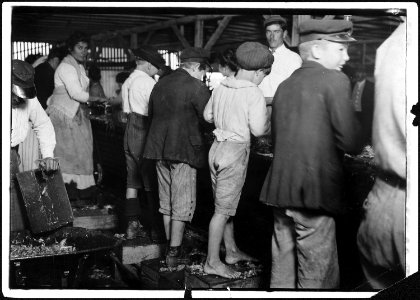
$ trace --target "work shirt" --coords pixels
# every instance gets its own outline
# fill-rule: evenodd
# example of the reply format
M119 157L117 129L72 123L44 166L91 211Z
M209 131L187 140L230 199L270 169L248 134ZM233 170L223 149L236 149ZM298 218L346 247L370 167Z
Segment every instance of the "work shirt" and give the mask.
M254 83L229 77L222 81L218 87L214 90L211 97L204 110L204 118L207 122L214 123L216 128L214 133L218 141L228 141L249 142L251 133L256 136L261 136L269 129L269 123L265 100L261 90Z
M28 133L29 127L29 120L32 124L34 130L39 141L41 154L43 158L48 157L54 157L53 152L55 147L56 141L54 128L48 116L36 98L34 98L27 100L26 104L16 108L12 108L11 142L11 147L15 147L24 141Z
M124 83L122 87L122 97L123 101L122 104L123 112L127 113L134 112L140 114L144 116L148 116L148 107L150 95L153 88L156 83L154 79L144 72L140 70L134 70L129 77Z
M382 169L393 172L402 178L406 178L406 126L405 128L406 91L405 87L406 83L405 68L395 68L395 66L405 66L406 64L406 44L406 24L404 23L397 28L393 33L377 50L374 77L375 75L375 103L372 133L373 146L375 153L375 161ZM392 63L388 60L392 56Z
M264 97L273 97L280 83L286 79L297 69L302 65L302 60L298 54L286 48L284 44L273 51L271 50L274 57L274 61L271 69L271 73L265 77L259 86L263 92Z

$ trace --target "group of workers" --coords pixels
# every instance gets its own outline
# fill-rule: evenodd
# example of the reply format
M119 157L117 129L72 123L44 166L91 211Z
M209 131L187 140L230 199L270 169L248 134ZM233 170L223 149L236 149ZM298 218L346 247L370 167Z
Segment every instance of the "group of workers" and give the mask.
M349 59L347 48L355 39L351 36L352 22L343 20L309 20L300 24L299 55L285 47L282 39L287 35L286 20L280 16L267 16L263 22L269 47L257 42L244 42L235 50L226 51L221 57L219 69L227 77L211 93L201 80L210 69L210 53L202 48L190 47L181 51L179 68L155 82L153 77L166 66L158 50L145 46L132 51L137 66L121 87L122 106L128 117L124 140L127 174L126 199L124 203L128 239L145 234L140 223L140 202L146 202L151 209L151 239L167 238L165 261L172 268L189 260L182 246L185 225L192 220L196 205L197 169L209 165L215 209L209 225L208 253L203 272L236 279L241 275L230 266L240 261L256 261L252 257L240 250L234 241L234 219L245 180L250 151L251 135L259 136L271 134L273 142L273 160L261 191L260 201L272 207L274 219L272 242L271 288L309 289L340 289L339 272L334 219L342 213L343 168L342 163L344 153L358 154L364 145L358 136L360 127L351 98L350 80L341 70ZM363 270L372 288L383 288L405 276L404 240L405 168L404 81L405 21L378 50L375 69L376 101L372 132L376 163L381 170L373 188L364 204L364 216L357 238ZM46 169L58 169L57 156L66 183L75 182L79 190L93 185L92 136L90 125L81 102L105 100L100 97L89 96L86 90L89 85L82 63L86 56L87 42L78 36L69 46L70 53L61 63L54 74L55 88L46 114L35 97L31 67L19 61L12 61L12 163L17 164L16 147L24 138L23 121L31 120L39 138ZM203 128L214 128L214 142L208 152L203 137ZM400 62L392 67L384 63L389 57ZM226 249L224 258L220 258L220 247L223 240ZM157 211L163 215L163 228L159 228ZM271 118L266 104L272 104Z

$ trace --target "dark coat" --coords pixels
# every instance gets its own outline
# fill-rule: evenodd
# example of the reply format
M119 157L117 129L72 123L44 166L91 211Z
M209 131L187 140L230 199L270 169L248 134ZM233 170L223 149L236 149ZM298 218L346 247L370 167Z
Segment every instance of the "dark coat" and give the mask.
M316 210L331 214L340 213L343 209L341 190L343 183L342 161L344 153L353 153L360 150L358 143L358 126L350 100L350 83L348 77L341 72L324 68L321 64L311 61L305 61L301 68L297 70L286 80L280 84L273 99L272 132L274 151L274 157L262 189L260 200L268 205L284 208L302 208Z
M151 122L145 148L144 157L149 159L168 160L190 164L193 168L199 168L204 167L207 163L207 151L203 141L202 129L200 125L206 123L203 118L203 111L210 97L210 93L206 86L199 80L192 77L188 72L181 68L179 68L171 74L166 76L157 82L151 93L149 104L149 118Z
M371 81L366 80L362 94L361 99L362 112L360 117L361 121L363 136L362 140L363 144L372 144L372 125L373 121L374 101L374 83L370 82Z
M52 95L54 88L54 75L55 71L47 61L46 61L35 68L34 82L37 92L37 97L42 107L45 109L47 108L47 102L48 98Z

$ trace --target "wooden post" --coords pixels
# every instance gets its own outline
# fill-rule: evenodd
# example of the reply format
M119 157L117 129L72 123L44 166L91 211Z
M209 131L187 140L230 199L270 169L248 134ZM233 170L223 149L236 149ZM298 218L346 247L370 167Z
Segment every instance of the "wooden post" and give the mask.
M154 35L155 31L150 31L147 36L142 42L142 45L147 45L149 42L152 36Z
M189 43L181 32L176 25L172 25L171 27L174 32L179 40L183 46L185 48L190 47L190 45Z
M138 45L138 42L137 33L132 33L130 37L130 48L132 49L136 49Z
M216 30L210 38L204 48L207 50L210 50L217 41L229 23L232 18L232 16L227 16L223 18L223 19L219 24L217 29Z
M92 61L95 62L96 62L97 57L96 56L96 44L95 40L91 39L90 41L91 57Z
M194 43L194 47L202 47L203 45L203 33L204 21L200 19L197 19L195 22L195 28Z
M299 43L299 36L300 38L299 31L299 24L304 21L307 20L311 19L311 16L309 15L293 15L291 39L291 44L290 46L294 47L298 45Z
M366 43L363 43L362 46L362 50L363 48L362 53L362 64L365 65L366 58L365 60L366 54Z

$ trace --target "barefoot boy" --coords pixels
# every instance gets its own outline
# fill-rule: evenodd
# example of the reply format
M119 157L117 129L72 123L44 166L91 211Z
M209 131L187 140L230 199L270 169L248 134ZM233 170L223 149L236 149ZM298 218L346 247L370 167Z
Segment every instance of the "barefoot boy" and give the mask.
M237 75L226 79L214 91L204 111L204 117L207 122L214 122L216 128L214 132L216 138L209 152L209 161L215 205L215 211L209 226L208 254L204 268L205 273L213 274L228 278L237 278L240 274L221 261L219 256L220 246L223 237L226 249L225 263L232 264L242 260L256 260L237 249L234 237L234 227L230 217L235 216L236 211L245 179L250 149L250 134L257 136L265 134L269 127L265 100L262 92L258 87L264 77L270 73L274 58L267 46L254 42L245 42L236 50L236 56L239 68Z
M350 81L340 70L349 58L347 51L348 43L354 41L350 34L353 23L342 20L309 20L300 25L301 43L298 48L303 61L302 67L294 72L290 77L279 85L273 100L272 127L274 158L261 192L260 200L268 205L273 206L274 222L274 230L272 240L272 251L271 288L286 288L335 289L339 288L339 271L336 245L334 216L343 212L345 203L340 199L343 182L343 169L342 164L343 154L359 151L356 121L350 99Z

